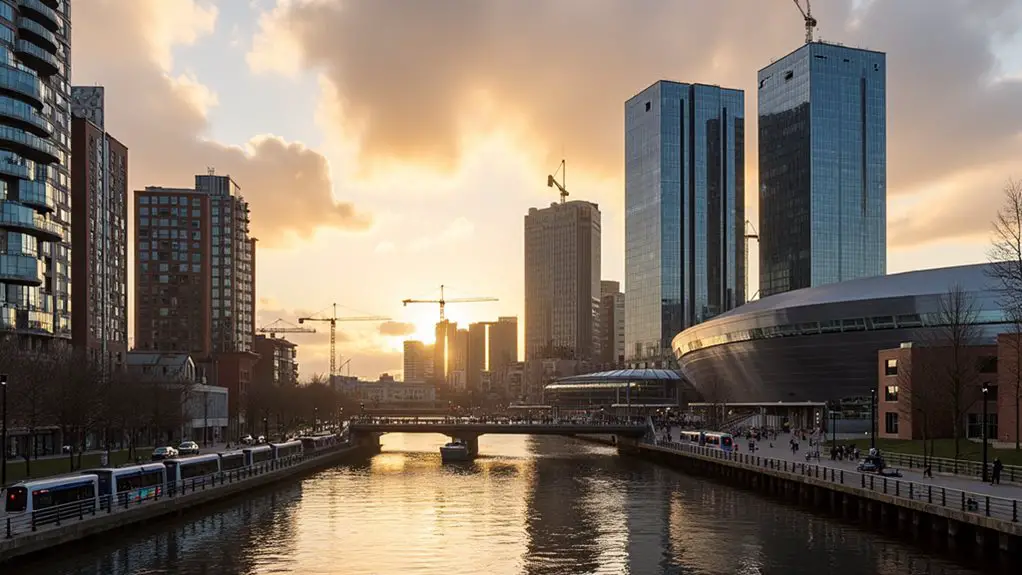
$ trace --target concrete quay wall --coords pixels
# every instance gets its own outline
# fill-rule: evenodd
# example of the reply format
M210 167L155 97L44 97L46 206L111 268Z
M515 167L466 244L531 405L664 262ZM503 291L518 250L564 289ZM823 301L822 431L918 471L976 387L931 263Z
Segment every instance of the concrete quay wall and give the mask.
M792 471L765 465L763 460L752 456L732 459L663 447L621 438L618 443L619 453L644 459L691 473L705 476L759 491L824 512L836 515L878 528L897 528L900 533L959 551L968 551L980 556L1018 562L1022 557L1022 522L1012 520L1011 516L991 517L979 512L957 509L957 499L948 499L949 505L942 505L938 498L932 504L917 490L913 499L906 481L897 484L902 491L894 493L896 482L891 479L889 492L861 487L861 474L820 466L791 467Z
M350 459L374 453L379 449L378 444L366 444L347 446L306 459L294 465L274 470L236 482L172 497L168 497L111 513L101 510L83 520L69 520L60 526L15 536L9 539L0 538L0 564L18 558L22 558L63 545L75 542L114 530L149 522L171 515L177 515L213 502L220 502L261 487L332 466Z

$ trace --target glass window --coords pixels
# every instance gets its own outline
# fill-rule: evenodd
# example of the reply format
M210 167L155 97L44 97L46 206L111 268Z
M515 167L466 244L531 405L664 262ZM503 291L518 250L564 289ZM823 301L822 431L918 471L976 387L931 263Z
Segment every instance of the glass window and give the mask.
M885 363L885 376L894 376L898 374L898 360L894 358L890 359L887 359Z
M899 413L889 413L891 412L885 414L885 433L890 434L899 434Z
M885 391L885 401L890 402L897 402L898 400L899 387L896 385L887 385Z

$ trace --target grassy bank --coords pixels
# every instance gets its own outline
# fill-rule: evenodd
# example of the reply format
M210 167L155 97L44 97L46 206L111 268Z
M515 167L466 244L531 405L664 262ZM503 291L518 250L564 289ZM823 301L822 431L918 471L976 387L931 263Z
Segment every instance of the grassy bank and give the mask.
M922 440L900 440L877 438L876 443L881 452L898 453L923 456L924 452ZM988 449L988 459L992 462L995 457L1000 458L1004 465L1022 465L1022 451L1017 451L1012 448L1006 449L994 449L991 445ZM959 459L982 462L982 444L962 439L959 444L960 448ZM954 441L950 439L933 440L933 451L932 456L940 458L954 459ZM856 444L863 451L868 450L870 443L868 439L859 439L857 440L838 440L838 445Z
M24 459L11 460L7 461L7 483L11 484L29 478L34 479L56 475L65 474L71 472L70 455L61 457L40 459L33 459L28 466L31 472L30 476L26 476L26 467ZM74 457L74 470L93 468L100 466L102 453L88 453L82 456L80 467L77 453ZM110 453L109 466L116 466L129 462L129 450L112 450ZM147 461L152 450L151 446L135 449L136 456L140 456Z

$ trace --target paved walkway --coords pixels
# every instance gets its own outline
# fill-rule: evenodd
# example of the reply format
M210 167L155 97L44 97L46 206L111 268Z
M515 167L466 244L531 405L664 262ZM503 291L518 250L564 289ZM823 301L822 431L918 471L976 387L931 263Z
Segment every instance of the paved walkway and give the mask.
M902 474L904 480L918 483L959 490L982 495L987 495L1010 499L1022 500L1022 486L1006 484L998 485L990 485L979 480L958 476L935 475L931 478L923 477L921 470L895 467L889 469L898 469ZM779 434L770 448L770 441L757 441L755 455L763 457L802 463L807 463L805 455L809 449L808 442L800 442L799 451L793 454L788 444L791 434ZM853 460L835 461L830 459L829 450L821 449L819 462L815 458L808 463L834 469L841 469L854 472L858 462ZM748 440L738 439L739 453L748 453ZM680 428L672 428L672 437L676 442L680 434ZM860 447L863 452L868 451L869 443L865 440Z

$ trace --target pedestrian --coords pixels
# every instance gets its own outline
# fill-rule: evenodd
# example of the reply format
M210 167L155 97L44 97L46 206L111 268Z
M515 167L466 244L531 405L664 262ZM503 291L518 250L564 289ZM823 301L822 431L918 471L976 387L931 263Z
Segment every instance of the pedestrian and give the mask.
M992 469L991 480L992 478L991 485L999 485L1001 472L1003 468L1003 464L999 458L995 458Z

